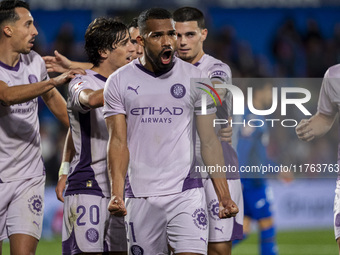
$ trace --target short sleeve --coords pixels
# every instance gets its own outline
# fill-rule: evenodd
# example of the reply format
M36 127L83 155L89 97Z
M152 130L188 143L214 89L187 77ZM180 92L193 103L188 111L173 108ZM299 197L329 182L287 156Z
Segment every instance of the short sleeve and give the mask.
M194 110L196 115L202 115L202 104L204 96L206 99L206 114L212 114L216 112L216 104L214 100L216 100L215 97L214 93L212 90L212 84L211 84L209 79L193 79L192 77L191 82L191 93L193 94L194 102Z
M91 86L90 81L86 79L82 76L78 75L74 79L73 78L69 84L68 106L68 108L74 110L78 111L82 113L85 113L91 110L90 108L86 107L80 103L79 98L80 92L86 89L92 89Z
M227 64L220 62L222 63L215 63L211 66L209 68L207 71L208 71L208 78L213 81L215 80L217 81L224 82L227 84L231 84L232 82L232 77L230 68Z
M334 86L340 78L333 78L333 79L329 77L329 70L328 70L325 75L323 80L322 85L320 92L318 104L318 111L323 114L333 116L337 113L337 106L332 99L336 94L334 90Z
M126 111L123 97L121 87L123 86L119 81L119 74L115 74L110 76L106 82L104 89L104 106L103 111L104 119L113 115L122 114L126 115Z

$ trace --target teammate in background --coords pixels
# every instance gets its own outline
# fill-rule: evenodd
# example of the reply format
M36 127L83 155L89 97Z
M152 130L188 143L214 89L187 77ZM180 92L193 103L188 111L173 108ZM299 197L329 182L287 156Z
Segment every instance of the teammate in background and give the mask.
M143 53L143 48L142 46L138 44L137 40L137 36L139 36L138 21L138 17L134 18L133 18L132 22L128 26L131 39L131 43L135 46L135 50L136 50L134 55L133 56L134 59L141 57L142 57Z
M329 68L325 74L322 85L319 97L317 113L308 120L303 119L296 128L296 134L300 140L309 142L326 134L331 128L338 114L340 105L339 99L340 69L340 65L336 65ZM335 238L339 248L339 255L340 253L340 176L338 175L335 192L334 207L334 224ZM340 146L338 149L338 156L337 163L340 164Z
M63 72L71 68L78 67L76 68L90 69L92 66L92 64L87 62L82 62L72 61L70 60L66 57L55 50L55 52L54 50L55 56L44 56L43 58L46 64L47 70L50 72ZM134 59L141 57L143 54L143 47L138 44L136 39L139 34L138 24L137 22L137 18L134 18L130 24L129 23L128 29L130 34L131 42L134 46L135 47L135 51L132 57Z
M264 176L252 175L246 172L243 176L241 173L241 180L243 187L244 209L244 239L251 232L251 219L256 220L258 224L260 233L260 255L271 255L278 254L275 235L275 229L271 205L272 201L272 194L271 190L268 186ZM236 125L234 131L237 137L235 146L237 150L240 167L245 166L258 166L262 164L268 164L269 162L266 151L269 140L269 135L267 126L263 116L258 116L253 114L246 107L245 114L241 118L248 122L249 119L256 119L263 120L264 125L261 127L256 127ZM252 81L253 93L253 104L255 109L262 110L267 109L271 106L272 100L272 84L263 80L265 79L257 79ZM239 122L238 116L234 117L235 122ZM239 243L237 241L233 243Z
M11 254L18 255L35 254L36 248L41 235L44 205L43 200L44 196L45 172L41 155L38 114L38 96L42 96L46 104L53 113L65 126L69 125L65 101L56 88L67 82L77 73L84 73L80 70L71 70L53 79L49 79L43 60L37 53L31 50L34 44L34 40L38 33L33 23L33 19L28 4L22 1L5 0L0 3L0 25L1 29L0 40L0 150L0 255L2 248L2 241L9 237Z
M181 59L198 67L214 84L219 83L224 83L231 84L231 72L228 65L204 53L203 44L207 36L208 31L205 27L205 23L203 13L196 8L188 7L183 7L174 12L175 27L178 34L177 45L177 54ZM225 219L220 219L216 212L218 205L218 199L213 187L211 179L204 179L204 187L208 206L209 224L209 246L208 251L209 255L221 254L219 255L231 254L232 241L243 237L242 229L243 219L243 205L242 190L239 176L232 176L227 174L229 188L232 200L235 201L240 211L235 218ZM231 114L231 98L226 96L226 90L219 89L219 93L222 98L223 102L222 106L218 106L216 116L221 119L227 119ZM237 157L236 153L228 142L222 141L224 156L226 164L234 165L238 166ZM217 130L224 132L223 136L231 136L231 127ZM200 144L198 144L196 151L199 164L203 164L201 157L199 148Z
M131 43L127 27L123 24L112 19L98 18L89 25L85 34L85 50L93 66L90 70L86 70L86 75L78 76L69 83L69 94L67 104L73 141L76 153L70 165L71 171L67 177L68 183L65 194L64 202L63 241L62 246L64 254L83 254L109 252L113 254L126 254L126 233L123 218L113 216L106 210L110 197L110 184L107 173L107 155L106 151L108 138L108 134L102 112L103 108L103 89L108 76L116 70L131 61L135 49Z
M128 249L134 254L168 254L168 243L176 254L206 254L208 237L205 196L203 192L201 178L190 178L190 171L193 167L193 157L190 153L191 140L193 133L193 117L194 107L200 105L201 90L197 89L190 91L190 77L201 78L202 74L198 69L173 56L176 45L176 35L172 16L168 11L158 8L152 8L142 13L138 20L140 35L137 39L144 49L144 56L123 67L109 77L104 88L104 116L109 133L108 154L108 166L111 179L111 200L108 208L112 214L119 216L126 215L126 224L128 231ZM215 116L214 108L210 108L207 115L198 115L201 111L197 111L196 123L202 142L202 155L206 165L224 165L221 145L210 123ZM219 217L235 216L238 208L231 199L225 178L213 179L219 199ZM123 199L124 185L127 169L128 173L126 189L126 208Z

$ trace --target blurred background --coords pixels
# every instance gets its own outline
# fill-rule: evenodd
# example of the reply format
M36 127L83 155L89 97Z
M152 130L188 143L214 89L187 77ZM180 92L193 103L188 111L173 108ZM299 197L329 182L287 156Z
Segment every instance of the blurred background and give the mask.
M142 0L29 0L39 34L33 49L42 55L52 55L55 49L72 60L83 61L87 60L83 50L85 29L94 18L101 16L119 17L127 24L144 9L151 7L163 7L171 11L179 7L188 6L196 7L204 12L209 33L204 47L205 52L220 59L231 67L233 78L269 77L302 78L310 78L290 85L308 88L313 97L306 106L311 113L315 114L322 78L327 68L340 62L340 1L334 0L182 0L165 1ZM274 179L270 180L274 195L275 218L279 231L279 248L282 254L336 254L336 244L332 233L333 215L332 211L336 176L333 175L303 174L291 182ZM39 110L41 125L42 147L47 174L45 219L43 235L44 239L60 238L62 215L62 204L55 199L54 189L56 184L66 130L57 121L41 101ZM296 137L294 128L283 128L279 126L270 129L270 142L268 148L268 153L271 159L279 164L289 164L322 163L335 164L337 159L337 125L323 138L309 144L300 142ZM287 236L292 237L295 231L299 237L313 235L302 244L282 237L288 232ZM305 117L293 108L285 118L301 119ZM252 253L248 250L242 251L241 245L234 254L256 254L256 247L250 243L248 247L253 247ZM66 87L60 90L66 98ZM274 115L280 116L280 112L275 112Z

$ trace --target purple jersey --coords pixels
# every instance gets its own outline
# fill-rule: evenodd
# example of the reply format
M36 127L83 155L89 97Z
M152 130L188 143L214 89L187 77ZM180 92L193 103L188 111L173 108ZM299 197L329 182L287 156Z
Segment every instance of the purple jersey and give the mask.
M35 98L30 101L14 105L6 106L0 103L0 182L8 182L26 179L43 175L44 169L41 153L38 114L38 99ZM20 54L20 59L16 65L12 67L0 62L0 79L11 87L12 86L34 83L48 79L48 74L43 60L36 52L32 51L28 54Z
M190 170L194 168L193 142L193 126L194 107L201 107L201 96L202 90L190 86L190 78L202 78L202 72L192 65L174 57L174 66L168 72L157 75L148 71L140 64L138 59L120 69L109 77L104 90L104 117L120 114L126 114L128 143L130 158L128 172L130 188L135 197L143 197L167 195L181 192L189 188L197 187L202 185L201 180L189 178ZM207 114L215 112L216 108L209 108ZM127 196L132 196L131 192L126 192ZM197 110L195 114L200 114L201 110Z
M336 115L339 111L340 107L340 64L338 64L329 68L325 74L322 85L319 97L318 108L318 112L327 115L332 116ZM340 164L340 141L338 147L338 164ZM338 175L338 181L340 178L340 172Z
M69 94L67 102L67 106L74 145L76 152L74 157L70 165L70 173L68 176L68 184L65 195L82 194L87 194L105 197L110 197L110 189L107 171L107 160L106 162L108 134L102 112L103 107L92 109L86 107L79 102L79 96L80 92L86 89L97 90L103 89L105 84L106 78L91 70L86 70L87 75L79 75L70 82L69 87Z

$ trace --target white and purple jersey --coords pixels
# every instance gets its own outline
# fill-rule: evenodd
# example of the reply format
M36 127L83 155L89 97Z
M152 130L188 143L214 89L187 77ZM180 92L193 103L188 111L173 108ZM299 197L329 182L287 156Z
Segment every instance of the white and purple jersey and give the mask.
M79 98L80 92L86 89L90 89L94 91L103 89L105 84L106 78L99 74L91 70L86 70L87 75L79 75L72 80L69 85L69 93L67 102L67 106L73 140L76 153L70 165L70 172L68 176L68 184L65 195L84 194L95 195L103 197L110 197L110 189L107 171L107 160L106 162L108 134L104 118L102 113L103 107L92 109L86 107L80 103Z
M339 112L340 108L340 64L338 64L329 68L325 74L320 92L318 104L318 112L330 116L335 116ZM338 144L338 164L340 164L340 141ZM338 180L340 180L340 172L338 175Z
M232 80L232 76L231 71L229 66L221 61L207 54L204 54L199 61L194 64L196 66L202 71L206 78L208 78L212 81L216 81L221 83L231 84ZM232 96L229 91L224 98L222 102L222 106L218 106L216 114L217 118L222 119L228 119L228 117L232 115ZM238 170L238 162L237 155L234 149L226 142L221 142L223 150L225 162L226 165L236 166ZM200 150L200 142L197 138L196 145L196 156L199 164L203 166L203 161L201 157ZM233 173L227 173L227 178L232 179L239 178L239 174L237 172ZM217 126L215 129L217 133L219 129L225 126Z
M128 188L125 193L127 197L144 197L168 195L178 193L191 188L202 187L202 181L197 178L190 178L190 170L194 169L193 142L195 138L193 119L195 107L200 108L202 90L190 86L190 78L202 78L202 72L192 65L174 57L174 66L167 73L157 74L150 72L141 65L138 59L120 69L109 77L104 90L104 117L120 114L126 115L127 127L127 139L130 155L130 159L128 171ZM215 112L216 108L207 109L208 114ZM195 114L201 114L200 109Z
M0 101L0 182L9 182L27 179L43 175L44 173L44 168L41 153L39 128L38 113L38 98L35 98L30 101L5 107ZM0 79L11 87L12 86L34 83L49 79L43 59L36 52L32 51L28 54L20 54L20 59L16 65L12 67L0 62Z

